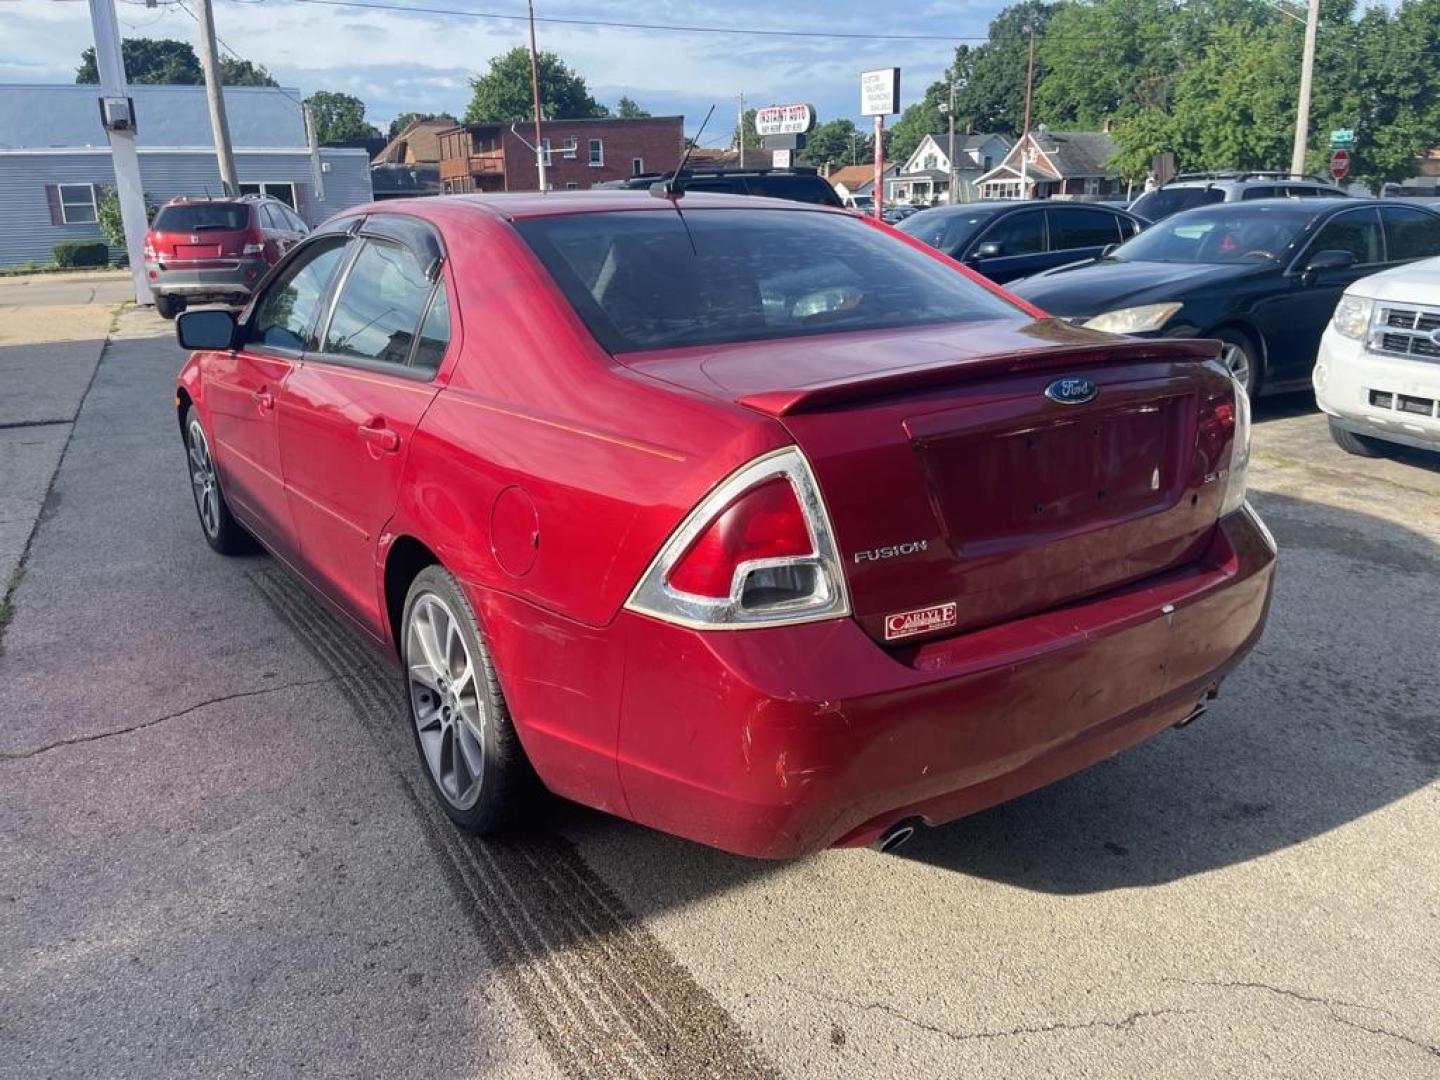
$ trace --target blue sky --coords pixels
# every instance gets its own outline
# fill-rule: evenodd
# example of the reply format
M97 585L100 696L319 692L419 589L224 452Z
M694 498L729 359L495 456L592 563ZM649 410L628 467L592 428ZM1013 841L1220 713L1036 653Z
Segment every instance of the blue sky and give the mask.
M758 0L732 0L726 4L668 0L536 0L540 16L764 28L935 35L926 41L888 41L747 37L540 24L539 47L556 52L586 78L595 97L610 105L625 93L655 113L682 113L692 134L712 102L717 112L702 142L719 144L731 129L740 91L752 105L803 101L814 104L822 120L858 116L858 75L863 69L901 66L903 101L915 100L941 72L958 37L980 37L1004 0L925 0L906 8L849 0L791 8ZM462 112L469 99L468 78L484 69L489 58L525 41L525 23L419 13L323 7L280 0L215 0L217 32L240 56L266 66L286 86L351 92L367 103L367 117L381 125L403 110ZM71 82L81 49L92 42L87 4L52 0L0 0L0 82ZM161 0L166 6L146 8L143 0L118 0L123 36L195 39L195 23L174 0ZM431 7L525 14L524 0L428 0Z

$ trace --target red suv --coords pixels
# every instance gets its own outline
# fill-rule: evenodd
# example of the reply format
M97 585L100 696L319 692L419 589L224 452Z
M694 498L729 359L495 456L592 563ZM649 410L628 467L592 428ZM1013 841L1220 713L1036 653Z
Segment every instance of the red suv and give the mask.
M276 197L247 195L232 199L186 198L171 200L159 210L147 234L144 252L147 275L157 311L163 318L172 318L191 302L243 303L271 265L310 231L296 212Z

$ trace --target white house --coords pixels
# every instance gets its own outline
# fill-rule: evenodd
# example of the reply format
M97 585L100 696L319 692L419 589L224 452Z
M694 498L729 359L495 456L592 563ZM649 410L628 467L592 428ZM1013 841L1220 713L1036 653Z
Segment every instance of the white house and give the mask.
M887 193L893 201L925 204L950 201L951 164L948 131L925 135L891 182L887 182ZM1002 134L965 134L957 132L955 136L955 176L959 190L956 201L973 201L976 197L975 181L1005 158L1012 146L1011 140Z

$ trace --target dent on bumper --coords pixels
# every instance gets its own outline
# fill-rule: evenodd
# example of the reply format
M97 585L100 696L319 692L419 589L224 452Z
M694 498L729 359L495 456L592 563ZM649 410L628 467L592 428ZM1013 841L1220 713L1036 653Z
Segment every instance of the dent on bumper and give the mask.
M1274 562L1273 542L1249 507L1220 523L1206 557L1196 564L1066 608L892 654L878 646L850 619L781 629L707 633L682 629L629 613L622 615L628 655L619 743L620 778L631 814L637 821L738 853L784 858L836 843L866 843L899 819L917 817L933 825L994 805L1093 764L1179 721L1230 669L1258 639L1268 610Z

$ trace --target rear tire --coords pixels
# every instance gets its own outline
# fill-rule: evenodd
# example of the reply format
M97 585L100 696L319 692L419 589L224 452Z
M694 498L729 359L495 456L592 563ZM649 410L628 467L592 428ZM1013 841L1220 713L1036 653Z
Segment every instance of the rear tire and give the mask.
M408 591L399 630L400 652L417 750L430 785L443 811L460 828L482 836L503 831L514 824L533 795L534 776L512 723L491 659L470 603L455 578L440 565L430 565L417 574Z
M1350 454L1367 458L1383 457L1385 443L1381 440L1355 433L1343 428L1333 417L1328 419L1329 431L1332 439L1338 447Z
M203 534L214 551L227 556L249 553L255 549L255 541L232 516L220 487L207 437L194 406L188 406L184 418L184 440L191 481L191 488Z
M156 294L154 298L155 312L164 319L173 320L184 307L183 301L166 295Z

